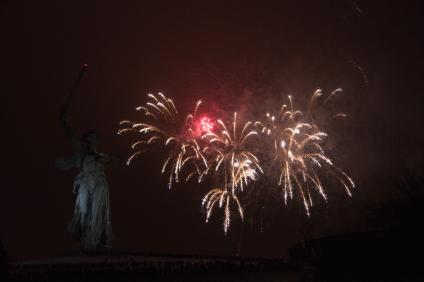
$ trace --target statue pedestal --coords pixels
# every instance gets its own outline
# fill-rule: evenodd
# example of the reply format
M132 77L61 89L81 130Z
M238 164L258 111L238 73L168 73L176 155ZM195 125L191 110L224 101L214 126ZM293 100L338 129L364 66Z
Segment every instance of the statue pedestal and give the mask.
M43 260L36 260L11 263L10 270L10 281L218 281L297 281L297 272L291 268L281 260L270 260L233 257L191 256L139 253L125 253L96 251L92 253L87 253L79 255L73 255Z

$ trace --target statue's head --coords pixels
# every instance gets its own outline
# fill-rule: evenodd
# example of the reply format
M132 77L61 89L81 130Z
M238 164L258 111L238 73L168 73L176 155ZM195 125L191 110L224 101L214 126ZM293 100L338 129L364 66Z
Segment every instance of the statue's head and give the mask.
M88 131L82 135L81 141L87 145L87 146L91 148L95 148L97 144L98 138L97 133L93 131Z

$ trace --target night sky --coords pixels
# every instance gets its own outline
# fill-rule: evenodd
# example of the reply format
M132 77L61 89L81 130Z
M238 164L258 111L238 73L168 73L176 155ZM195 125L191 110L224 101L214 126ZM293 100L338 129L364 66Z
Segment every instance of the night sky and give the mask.
M407 167L422 173L424 135L422 130L423 80L423 8L419 1L278 1L253 5L211 2L207 4L148 3L144 1L122 1L109 4L102 1L3 1L0 14L1 93L2 149L1 157L0 236L11 258L24 259L63 255L78 250L78 245L66 231L73 209L72 183L76 173L57 170L53 165L56 158L69 156L71 149L59 122L60 109L77 77L82 63L89 63L89 69L70 107L69 116L72 127L80 134L88 130L96 130L100 136L98 151L128 157L132 138L115 135L121 120L127 118L137 119L135 107L145 102L146 93L161 91L173 98L181 109L190 109L197 99L203 99L212 112L216 109L226 112L237 110L250 118L258 118L266 106L280 105L289 93L303 101L319 86L327 93L339 87L344 89L339 106L349 115L333 139L336 162L354 177L358 187L351 199L341 192L342 187L329 187L329 205L317 207L309 221L300 203L292 203L285 207L280 199L266 199L267 206L252 211L242 226L236 216L226 237L222 229L222 211L217 211L207 225L199 203L207 187L193 183L181 183L168 190L166 177L159 175L163 155L148 152L128 167L120 163L111 163L106 170L110 188L115 250L190 254L237 255L263 257L286 257L288 247L307 238L369 229L368 216L370 207L397 196L392 180Z

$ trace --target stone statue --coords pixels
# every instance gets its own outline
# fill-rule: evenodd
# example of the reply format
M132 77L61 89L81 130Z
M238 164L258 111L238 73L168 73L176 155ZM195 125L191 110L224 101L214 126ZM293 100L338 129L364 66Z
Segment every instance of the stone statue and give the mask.
M73 217L68 227L68 231L72 233L73 237L81 242L82 250L111 249L112 231L110 217L109 189L104 172L104 164L115 158L96 151L97 138L97 134L92 131L85 133L79 141L69 124L66 110L62 110L60 117L61 125L71 142L73 150L73 155L67 159L60 159L56 161L56 166L63 170L69 170L73 168L79 168L79 173L75 179L73 188L73 192L76 196L75 208Z

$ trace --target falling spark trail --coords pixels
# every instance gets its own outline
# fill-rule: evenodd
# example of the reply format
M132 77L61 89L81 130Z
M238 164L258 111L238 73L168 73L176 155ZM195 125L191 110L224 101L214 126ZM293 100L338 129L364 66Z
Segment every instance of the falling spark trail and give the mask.
M369 82L364 70L363 69L361 66L354 61L350 60L352 61L348 61L356 68L357 68L360 73L365 84L366 88L369 88Z

